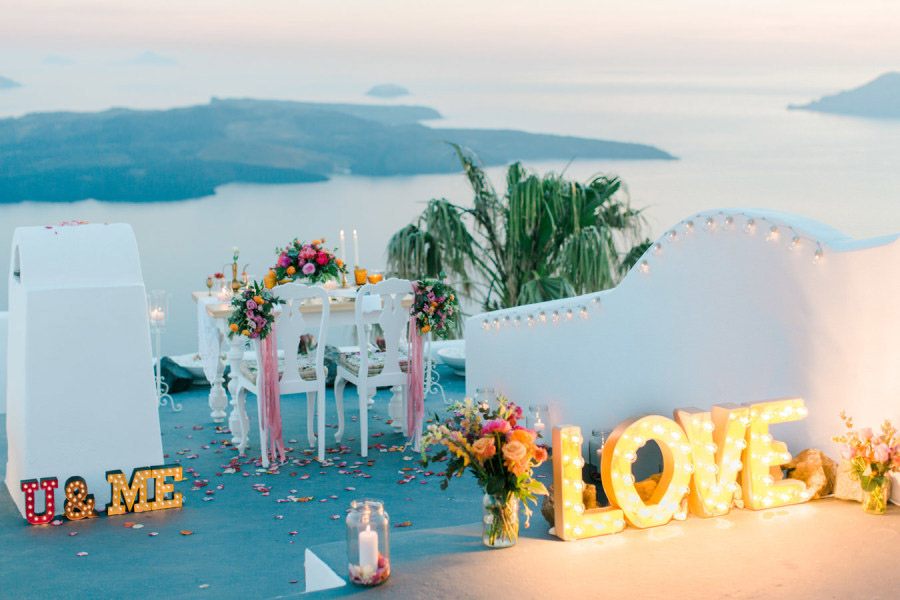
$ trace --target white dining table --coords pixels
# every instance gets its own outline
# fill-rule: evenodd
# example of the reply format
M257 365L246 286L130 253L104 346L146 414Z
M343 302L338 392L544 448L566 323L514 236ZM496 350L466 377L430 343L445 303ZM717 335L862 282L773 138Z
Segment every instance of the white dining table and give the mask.
M237 378L249 341L243 336L228 336L228 320L232 311L230 299L205 291L194 291L191 296L195 303L205 305L206 316L215 323L216 332L211 344L200 346L201 360L205 363L215 357L215 370L204 370L211 387L209 395L210 418L217 423L225 422L227 416L233 444L239 444L249 427L248 416L236 404ZM357 289L353 287L327 290L329 294L329 329L355 325L355 314ZM307 302L300 308L301 312L312 314L321 313L322 302ZM229 367L231 375L226 393L224 373L226 363ZM414 299L410 296L403 300L403 305L409 307ZM201 319L197 324L202 336L204 324ZM230 397L231 411L226 414ZM223 353L226 357L224 363L220 358Z

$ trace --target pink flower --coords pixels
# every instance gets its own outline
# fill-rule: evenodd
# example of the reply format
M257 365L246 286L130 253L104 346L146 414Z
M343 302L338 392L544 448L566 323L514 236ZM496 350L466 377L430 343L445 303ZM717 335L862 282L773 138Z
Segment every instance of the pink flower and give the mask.
M882 443L877 445L874 449L874 457L875 461L881 463L888 462L890 458L890 449L886 444Z
M256 303L254 300L248 300L246 304L247 309L252 310L256 309L258 305Z
M285 268L289 266L291 262L290 257L286 253L282 253L278 259L278 266Z
M508 421L501 419L493 419L485 422L482 429L482 434L487 435L496 432L502 433L504 434L510 431L511 427Z
M316 269L314 264L312 263L307 263L302 266L302 271L304 275L309 275L315 272Z
M300 251L299 256L302 258L307 260L315 258L316 254L315 250L309 246L304 246L304 248Z
M329 260L327 254L323 252L319 252L316 258L316 262L320 265L324 265L327 264L328 260Z
M873 432L871 428L862 428L859 432L860 438L864 440L870 440L873 436Z

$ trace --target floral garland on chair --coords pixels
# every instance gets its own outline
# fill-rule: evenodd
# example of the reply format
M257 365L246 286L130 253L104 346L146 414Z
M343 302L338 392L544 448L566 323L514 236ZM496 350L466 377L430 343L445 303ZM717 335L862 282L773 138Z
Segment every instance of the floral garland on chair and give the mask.
M234 296L231 301L232 313L229 319L229 338L239 334L251 339L265 339L271 331L275 319L274 306L285 303L258 282L253 282Z
M456 331L459 308L457 296L453 288L439 279L426 279L413 282L414 299L410 310L412 316L415 320L417 329L420 335L431 333L435 338L444 339Z
M266 452L263 465L269 454L274 461L285 461L286 454L282 433L282 422L280 412L279 372L276 333L273 327L276 315L275 306L285 303L257 281L250 284L232 297L232 313L229 319L229 338L240 335L255 341L259 359L259 368L256 382L258 401L261 411L260 421L263 426Z
M340 281L341 275L347 272L346 267L341 259L337 258L334 252L324 247L325 239L317 239L306 243L295 238L292 242L283 248L279 248L275 251L278 256L276 263L265 276L264 281L266 287L272 289L277 283L303 279L312 283L323 283L330 280Z

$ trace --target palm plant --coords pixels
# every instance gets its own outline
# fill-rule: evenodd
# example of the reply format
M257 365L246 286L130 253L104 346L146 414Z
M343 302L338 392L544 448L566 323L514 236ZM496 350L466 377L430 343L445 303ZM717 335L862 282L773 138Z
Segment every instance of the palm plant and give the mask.
M552 173L540 176L515 163L508 168L506 194L500 198L472 155L453 145L474 193L472 206L461 206L443 198L430 200L417 220L393 234L388 246L388 269L402 278L419 278L446 272L460 281L465 294L480 302L485 311L561 298L611 287L639 258L650 244L643 236L645 224L641 211L630 208L618 177L597 176L584 183L574 182Z

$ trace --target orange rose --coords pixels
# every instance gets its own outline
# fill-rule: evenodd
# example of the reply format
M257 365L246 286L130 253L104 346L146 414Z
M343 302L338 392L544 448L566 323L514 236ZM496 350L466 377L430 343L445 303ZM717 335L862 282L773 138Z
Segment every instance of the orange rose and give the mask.
M517 476L522 474L528 470L528 450L525 445L518 441L512 441L506 443L503 448L503 454L505 463L508 469Z
M428 333L431 329L430 325L426 324L421 328L421 332L424 333Z
M264 284L267 289L271 289L275 287L276 281L276 274L274 270L270 270L264 277Z
M530 449L534 444L536 438L536 434L530 430L520 429L514 429L507 434L508 441L516 441L520 442L528 448Z
M496 448L494 440L492 436L488 437L483 437L475 441L472 446L474 453L479 460L488 460L496 454Z
M244 336L249 337L250 335L250 331L246 329L245 329L240 333Z
M238 330L239 329L237 324L233 323L229 325L229 327L231 331L236 333Z
M292 265L287 267L286 271L288 275L294 275L296 272L296 268Z
M257 295L253 297L254 302L258 305L261 306L266 303L265 299L261 296Z
M336 259L336 263L338 267L343 267L344 263L341 259Z
M548 457L548 453L546 448L538 446L535 450L534 455L534 459L537 465L539 465L546 461Z

